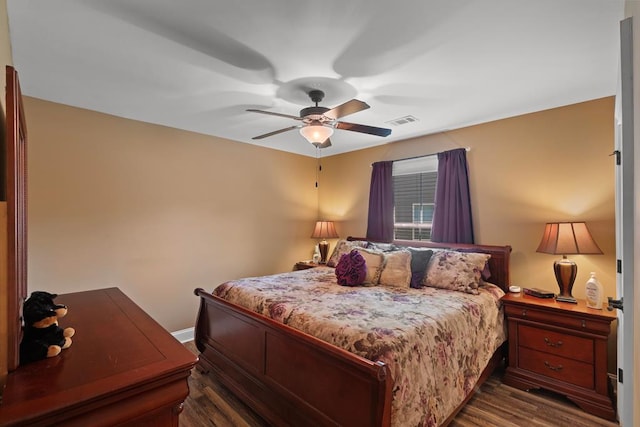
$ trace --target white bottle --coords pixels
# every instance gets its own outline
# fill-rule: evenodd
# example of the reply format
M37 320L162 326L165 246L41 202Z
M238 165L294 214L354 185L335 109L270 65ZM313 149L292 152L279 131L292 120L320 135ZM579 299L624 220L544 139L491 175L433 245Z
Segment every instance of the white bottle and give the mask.
M603 301L603 287L596 277L594 272L590 272L591 275L585 286L586 296L586 303L587 307L595 309L602 309Z
M319 246L316 244L315 246L313 255L312 260L315 263L319 263L320 259L321 259L321 255L319 250Z

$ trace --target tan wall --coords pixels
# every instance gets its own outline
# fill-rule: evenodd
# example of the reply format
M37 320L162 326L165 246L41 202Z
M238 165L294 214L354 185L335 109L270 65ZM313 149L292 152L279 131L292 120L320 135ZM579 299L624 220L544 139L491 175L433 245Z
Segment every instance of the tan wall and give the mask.
M552 264L558 256L535 253L547 221L585 220L602 251L604 256L570 256L578 265L578 274L574 288L575 297L584 297L584 284L594 270L603 284L607 295L615 296L615 210L614 161L609 155L614 149L613 128L614 98L606 98L588 102L511 118L326 158L324 166L326 191L321 194L321 203L328 219L337 220L336 227L340 235L364 235L366 230L369 182L372 162L430 154L461 147L469 147L468 158L476 244L508 244L512 246L511 283L527 287L538 287L551 290L557 290Z
M317 196L315 190L315 159L130 120L25 97L25 110L29 132L29 259L29 291L44 290L60 293L117 286L167 329L173 331L193 326L197 308L197 299L192 292L195 287L210 289L223 281L244 276L268 274L290 270L295 261L310 257L313 245L310 235L317 213Z

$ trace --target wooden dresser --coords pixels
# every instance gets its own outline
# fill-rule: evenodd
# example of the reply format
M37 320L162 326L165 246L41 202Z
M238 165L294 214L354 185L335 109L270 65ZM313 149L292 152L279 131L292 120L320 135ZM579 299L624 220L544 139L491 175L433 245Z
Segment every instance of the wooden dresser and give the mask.
M55 357L20 366L9 374L0 409L0 426L58 425L73 426L177 426L183 402L189 393L188 378L197 358L117 288L109 288L61 295L54 301L68 306L69 313L59 321L61 327L72 327L76 330L72 346Z
M584 410L604 418L615 420L615 410L610 394L607 367L608 362L607 343L612 321L616 319L615 312L587 308L584 300L578 300L577 304L557 302L553 299L538 298L521 294L509 294L503 296L509 331L509 343L508 366L502 382L521 389L545 388L565 395Z

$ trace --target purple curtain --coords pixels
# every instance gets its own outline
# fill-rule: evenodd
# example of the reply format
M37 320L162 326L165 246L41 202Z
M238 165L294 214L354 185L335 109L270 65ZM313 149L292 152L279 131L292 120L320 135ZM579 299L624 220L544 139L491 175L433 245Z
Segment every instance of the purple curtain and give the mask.
M468 178L468 171L465 148L438 153L438 172L435 199L435 205L432 225L431 240L435 242L456 243L474 243L474 239Z
M368 223L366 236L368 240L384 242L392 242L394 235L394 223L393 214L394 208L393 179L392 175L393 165L393 161L374 162L372 169L369 200Z

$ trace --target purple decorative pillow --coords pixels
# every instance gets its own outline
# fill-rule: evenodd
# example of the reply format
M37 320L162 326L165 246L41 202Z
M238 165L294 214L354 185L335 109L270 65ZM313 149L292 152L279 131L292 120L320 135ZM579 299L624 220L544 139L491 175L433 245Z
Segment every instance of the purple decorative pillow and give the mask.
M367 273L367 266L364 258L357 250L353 250L350 252L342 255L335 269L338 284L345 286L355 286L363 284Z
M341 256L348 253L353 249L358 248L366 248L369 242L365 241L348 241L343 239L338 241L330 257L327 262L327 266L332 267L336 267L339 261Z

